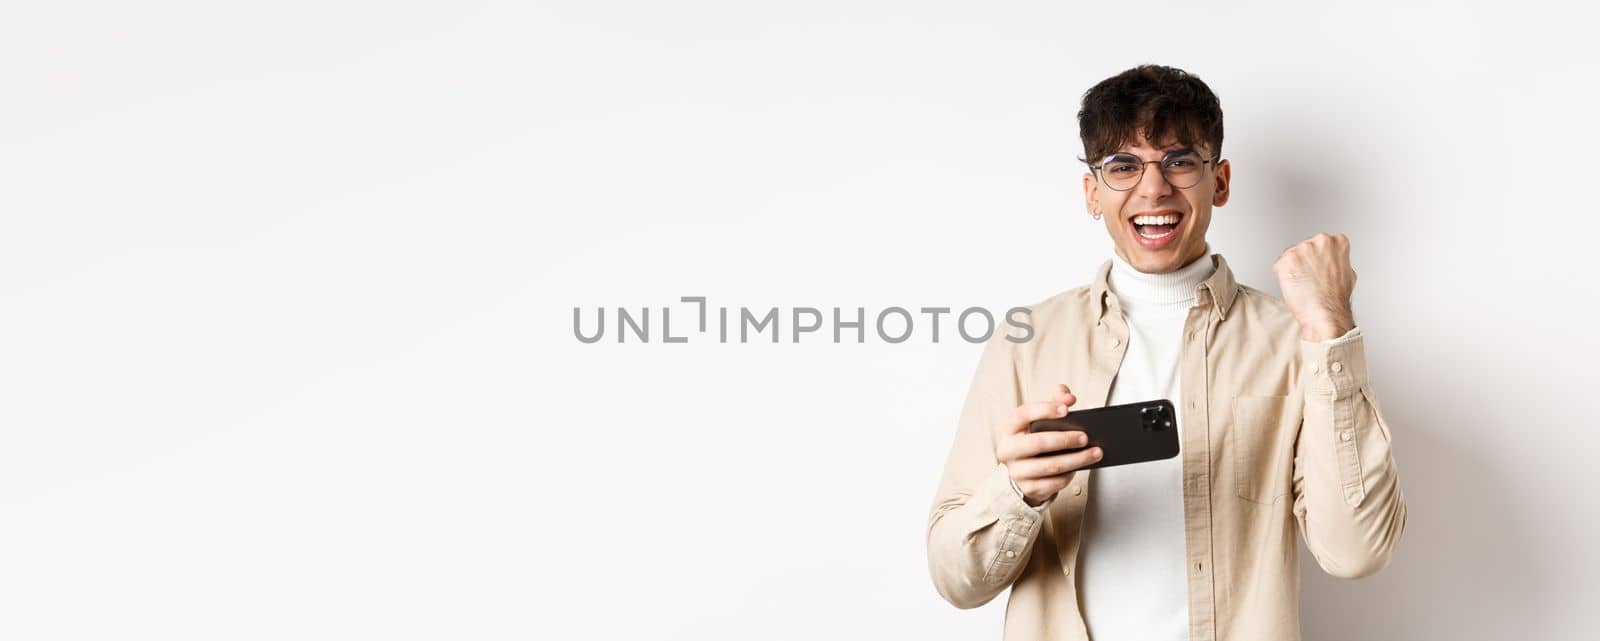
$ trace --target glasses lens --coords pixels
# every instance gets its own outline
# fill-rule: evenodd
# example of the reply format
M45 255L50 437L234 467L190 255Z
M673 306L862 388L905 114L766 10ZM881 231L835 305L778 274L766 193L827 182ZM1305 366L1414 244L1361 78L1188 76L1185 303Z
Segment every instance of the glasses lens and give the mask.
M1197 153L1191 152L1168 156L1162 164L1162 170L1168 181L1175 188L1182 189L1194 186L1199 180L1202 173L1203 165L1202 159Z
M1103 179L1111 188L1118 190L1126 190L1131 188L1139 182L1144 166L1136 157L1119 154L1108 157L1103 163L1101 171Z

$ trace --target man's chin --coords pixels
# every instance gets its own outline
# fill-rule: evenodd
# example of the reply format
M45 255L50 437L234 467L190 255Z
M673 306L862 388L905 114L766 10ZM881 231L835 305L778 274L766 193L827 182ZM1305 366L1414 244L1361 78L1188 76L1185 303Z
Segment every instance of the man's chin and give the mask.
M1176 244L1165 248L1152 250L1141 247L1136 247L1125 249L1126 261L1137 270L1144 273L1166 273L1176 271L1181 267L1178 248Z

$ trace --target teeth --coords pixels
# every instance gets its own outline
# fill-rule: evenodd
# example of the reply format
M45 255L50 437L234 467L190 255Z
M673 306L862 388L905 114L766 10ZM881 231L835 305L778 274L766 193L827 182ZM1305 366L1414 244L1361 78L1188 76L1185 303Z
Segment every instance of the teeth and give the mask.
M1141 230L1137 233L1141 236L1148 239L1157 239L1166 237L1175 233L1175 229L1159 235L1150 235Z
M1132 221L1136 224L1145 225L1153 225L1176 224L1180 217L1176 215L1164 215L1162 216L1138 216Z

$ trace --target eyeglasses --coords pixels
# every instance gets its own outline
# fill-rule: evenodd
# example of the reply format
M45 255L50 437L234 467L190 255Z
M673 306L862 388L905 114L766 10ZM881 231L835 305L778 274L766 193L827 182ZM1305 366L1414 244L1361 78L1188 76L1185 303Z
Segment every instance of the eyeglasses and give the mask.
M1218 162L1221 158L1204 159L1196 152L1189 150L1177 150L1169 153L1161 161L1141 161L1131 154L1118 153L1108 156L1098 165L1090 165L1102 182L1112 189L1120 191L1130 190L1140 182L1147 164L1160 164L1162 176L1176 189L1186 189L1199 183L1205 164Z

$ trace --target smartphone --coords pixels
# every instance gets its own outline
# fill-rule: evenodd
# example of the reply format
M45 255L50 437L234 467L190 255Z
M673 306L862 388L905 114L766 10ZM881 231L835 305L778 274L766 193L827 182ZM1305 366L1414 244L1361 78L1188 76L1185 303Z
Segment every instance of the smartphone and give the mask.
M1166 399L1155 400L1083 410L1070 410L1065 417L1032 421L1029 432L1072 430L1085 432L1088 436L1088 447L1102 447L1102 459L1082 468L1087 469L1107 467L1172 458L1179 454L1179 440L1173 403ZM1038 454L1038 456L1049 456L1076 451L1083 447Z

